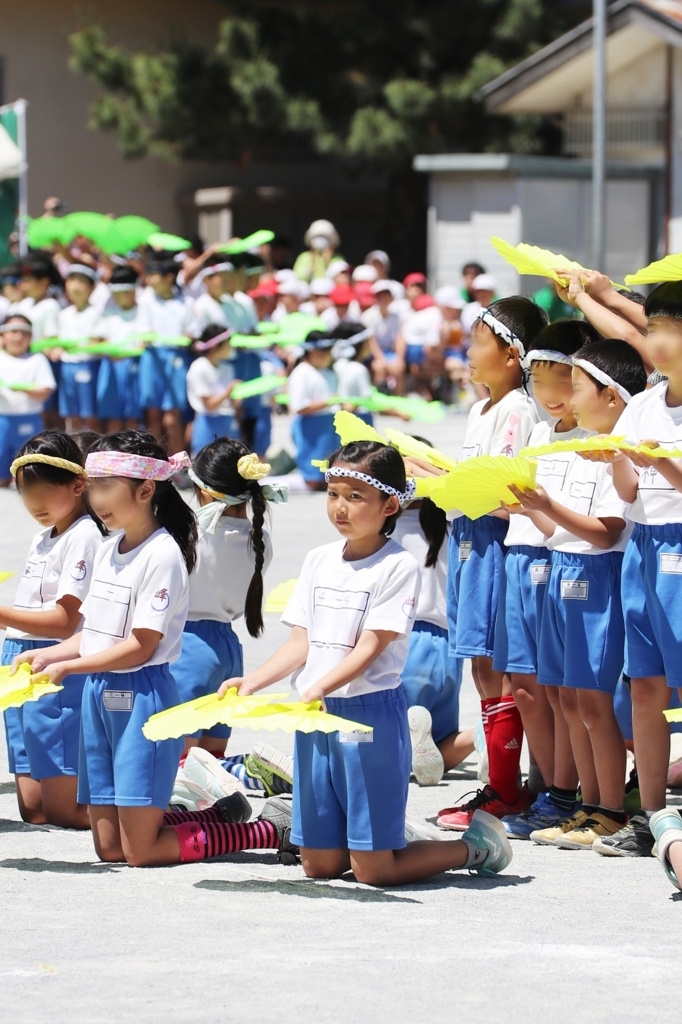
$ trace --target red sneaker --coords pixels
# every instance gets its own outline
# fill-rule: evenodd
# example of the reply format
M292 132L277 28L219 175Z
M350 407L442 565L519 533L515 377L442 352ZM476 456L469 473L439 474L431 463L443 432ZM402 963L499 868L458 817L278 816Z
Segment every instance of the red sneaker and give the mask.
M520 790L518 800L513 804L506 804L489 785L478 791L472 799L458 807L444 809L439 814L437 823L440 828L457 831L466 831L469 827L476 810L483 810L500 819L508 815L520 814L528 808L528 795Z

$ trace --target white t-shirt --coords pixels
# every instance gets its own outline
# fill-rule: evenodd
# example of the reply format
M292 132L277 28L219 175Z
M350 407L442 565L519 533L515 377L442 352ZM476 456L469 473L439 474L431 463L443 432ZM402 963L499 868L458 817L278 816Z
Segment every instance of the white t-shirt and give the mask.
M343 540L315 549L306 556L297 585L281 619L286 625L303 627L308 631L309 650L306 664L291 677L292 688L302 694L342 661L356 646L363 630L383 630L397 632L397 636L366 670L364 674L334 692L333 697L349 697L398 687L408 651L408 637L414 624L421 583L420 569L414 558L390 538L382 549L366 559L349 561L343 559L345 544Z
M393 352L395 348L395 341L401 326L401 320L397 313L389 311L384 318L378 306L372 306L361 314L361 322L372 331L374 338L383 352Z
M651 389L634 396L626 408L613 430L615 436L624 436L631 443L638 444L642 441L656 439L664 448L682 448L682 407L669 407L666 403L668 383L663 381ZM655 468L639 469L639 483L635 502L629 507L628 516L634 522L649 525L659 525L682 522L682 494L663 478ZM678 466L682 465L682 460L674 460Z
M343 397L370 397L372 393L372 384L369 370L364 364L353 359L340 358L334 362L334 370L337 376L338 386L337 394Z
M32 298L26 297L14 305L12 311L27 317L31 322L33 329L32 334L33 340L40 340L57 336L58 326L58 315L60 311L60 306L56 299L48 296L37 302Z
M583 515L601 518L609 517L622 519L627 523L628 505L620 499L614 487L611 467L604 463L595 463L576 456L571 463L563 487L553 497L561 505ZM598 555L613 551L623 551L632 531L632 525L628 524L616 544L607 549L597 547L575 536L557 524L554 534L545 541L548 549L587 555Z
M318 370L307 361L303 360L294 369L288 379L287 388L290 412L294 414L314 403L326 400L337 393L338 381L335 373L332 369ZM318 415L334 411L335 407L330 406L311 415Z
M189 578L189 606L188 621L211 620L230 623L244 614L245 601L254 570L254 554L249 543L251 520L222 516L214 534L199 530L199 539L197 564ZM272 546L268 533L263 531L265 548L263 574L272 561Z
M246 333L255 329L258 320L253 300L244 293L238 291L234 295L226 294L222 295L219 301L213 298L207 293L200 296L192 305L192 318L191 329L193 336L199 337L205 328L211 324L216 324L225 328L229 327L238 332Z
M354 323L361 322L361 309L359 303L354 299L352 299L345 314L340 318L336 305L332 305L323 310L320 316L329 330L332 330L341 323L349 322Z
M55 379L48 359L41 353L29 354L19 357L12 356L0 349L0 382L7 384L21 383L33 385L36 390L56 387ZM41 413L44 403L33 398L25 392L12 390L11 388L0 387L0 415L27 415Z
M135 549L123 554L118 551L122 536L118 534L106 540L102 545L95 560L92 584L83 608L84 621L80 653L84 657L109 649L130 637L134 629L149 629L162 633L162 638L151 658L134 669L111 670L119 672L134 671L149 665L159 665L176 661L182 650L182 633L187 616L189 600L188 574L179 547L167 531L161 528Z
M189 403L192 409L199 413L215 415L233 415L234 411L233 405L229 398L224 399L220 406L209 413L202 399L219 394L235 379L234 363L229 360L221 361L216 367L206 356L199 356L190 366L187 372L187 394Z
M543 487L551 497L558 500L573 461L578 457L575 452L563 452L537 458L537 483ZM547 546L547 538L526 515L512 514L508 531L505 540L506 546L523 545L538 547ZM559 441L567 441L588 436L586 431L578 427L561 433L556 432L555 421L538 423L533 429L528 444L529 448Z
M52 611L64 596L72 596L84 603L93 577L93 567L96 557L102 546L102 535L90 516L86 515L80 518L61 534L51 537L52 526L37 533L32 542L25 568L14 597L14 608L33 611ZM39 639L60 639L50 635L31 633L9 626L6 632L7 637Z
M102 311L96 306L89 304L79 312L73 304L59 311L57 337L71 341L77 341L83 346L88 346L96 335L95 328ZM68 352L64 351L61 356L62 361L71 363L87 361L94 357L87 354L78 354L78 349L72 349Z
M441 337L442 315L437 306L433 306L414 312L405 320L402 329L405 344L426 347L434 347L439 345Z
M429 545L419 523L419 509L407 508L400 516L391 537L415 558L421 570L421 588L417 605L416 620L428 622L447 630L446 599L446 586L448 566L448 538L446 534L440 549L436 565L428 568L425 565Z
M143 329L140 325L140 309L136 304L132 309L124 310L112 301L105 307L99 320L94 329L96 337L101 338L113 344L119 344L124 342L132 335L142 333Z
M159 297L149 288L144 291L139 304L139 331L152 332L167 337L175 337L187 334L192 317L191 312L191 306L180 293L167 300ZM152 343L163 346L164 342Z

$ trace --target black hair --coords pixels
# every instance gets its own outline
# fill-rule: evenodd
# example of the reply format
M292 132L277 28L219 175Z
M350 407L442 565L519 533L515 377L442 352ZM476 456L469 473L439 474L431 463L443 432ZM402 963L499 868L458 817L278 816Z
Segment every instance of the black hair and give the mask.
M20 321L24 323L32 328L32 323L30 319L22 314L14 313L10 313L2 320L2 326L3 326L12 322Z
M181 267L175 260L172 254L160 253L155 253L148 261L145 268L147 275L158 274L164 276L172 275L175 279Z
M133 267L129 265L123 266L116 266L112 272L109 284L123 284L136 285L140 277Z
M225 258L237 269L241 269L248 275L262 273L264 269L264 262L262 257L258 254L246 251L241 253L225 254Z
M74 432L70 435L78 446L84 459L89 452L92 446L102 435L95 431L87 430L83 430Z
M515 334L527 350L540 332L548 325L548 319L546 313L532 301L524 297L515 295L493 301L488 308L491 314ZM501 339L497 339L501 347L507 347Z
M198 536L195 516L169 479L165 481L155 481L155 490L151 503L154 514L160 525L168 531L179 546L189 574L196 565L196 552ZM90 452L119 452L143 456L165 461L168 457L166 449L150 434L135 430L125 430L98 438L91 448ZM130 479L130 484L139 486L142 481Z
M403 460L396 448L373 441L357 441L346 445L338 449L330 455L328 462L330 470L336 463L344 463L401 492L406 490L406 474ZM387 517L381 531L383 535L390 536L401 513L401 510ZM388 499L389 495L379 490L380 495L384 501Z
M17 457L39 454L63 459L80 466L84 466L84 457L75 439L62 431L54 430L44 430L27 441L17 453ZM19 486L25 488L37 483L44 483L54 486L63 486L73 482L79 475L69 470L48 464L35 462L22 466L18 471L21 475ZM103 535L107 535L107 529L90 507L86 491L83 497L85 509Z
M621 340L609 339L592 342L576 352L574 358L587 360L605 373L633 396L644 391L647 383L647 374L641 354L630 344ZM603 391L607 385L602 384L589 374L589 371L584 371L594 383L599 391Z
M635 291L631 291L627 292L621 292L620 294L625 298L634 303L643 307L646 303L646 297L640 293Z
M421 506L419 510L419 524L429 545L426 558L424 564L427 569L435 566L443 543L447 535L448 530L446 513L429 498L424 498L421 502ZM427 439L418 435L411 435L416 440L433 448L432 443Z
M682 319L682 281L674 281L658 285L647 297L644 308L646 317L669 317L677 319Z
M262 608L263 600L263 570L265 555L265 545L263 529L267 507L259 481L245 480L239 473L237 467L240 458L250 453L249 448L239 440L228 438L220 438L203 447L193 461L193 469L198 478L212 490L234 496L249 493L252 507L252 526L249 538L249 545L254 557L254 570L246 596L244 612L247 629L251 636L258 637L264 629Z
M599 333L588 321L567 318L558 320L545 326L530 344L527 351L554 350L569 357L585 346L602 339Z
M200 341L205 342L210 340L217 336L226 332L226 326L215 323L211 323L204 328L199 337Z
M38 279L48 278L53 285L62 286L63 280L50 255L39 251L36 251L27 256L21 263L20 272L22 276L29 276Z
M475 272L477 277L478 276L486 272L484 267L480 264L474 261L470 261L465 264L462 268L461 272L462 276L468 272Z
M17 262L4 265L0 271L0 279L2 280L2 284L9 283L18 283L21 277L21 265Z

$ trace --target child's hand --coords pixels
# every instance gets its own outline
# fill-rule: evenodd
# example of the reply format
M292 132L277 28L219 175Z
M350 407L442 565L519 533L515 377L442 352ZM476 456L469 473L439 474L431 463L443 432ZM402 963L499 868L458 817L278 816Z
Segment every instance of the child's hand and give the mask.
M653 456L648 456L643 454L631 452L621 453L627 456L634 465L640 468L658 467L660 464L660 459ZM655 449L660 447L659 442L655 440L644 440L641 444L649 448Z
M234 677L226 680L221 684L217 692L217 696L222 699L225 696L229 689L236 687L240 695L245 695L245 691L242 691L241 687L246 684L243 677Z
M608 450L604 451L580 452L575 453L587 461L600 462L611 464L621 461L627 457L626 453L619 451Z
M33 673L41 671L48 662L46 655L46 649L36 649L38 650L27 651L15 656L12 662L10 672L10 676L15 675L21 665L26 664L30 667Z
M510 514L527 515L526 510L518 503L513 504L509 504L502 502L500 504L500 509Z
M536 490L522 489L510 484L509 489L513 495L517 498L519 503L523 510L541 512L545 512L549 510L551 506L551 500L544 488L538 486Z
M324 699L324 694L317 691L315 687L311 687L308 691L300 695L301 702L307 704L319 701L322 705L321 710L326 712L327 708Z
M581 274L584 290L592 297L598 300L602 296L609 292L614 290L607 275L595 270L580 273Z
M69 662L62 662L50 664L48 663L38 669L35 660L32 666L32 675L40 675L42 681L48 681L56 685L61 685L65 677L69 675L73 670L73 665Z

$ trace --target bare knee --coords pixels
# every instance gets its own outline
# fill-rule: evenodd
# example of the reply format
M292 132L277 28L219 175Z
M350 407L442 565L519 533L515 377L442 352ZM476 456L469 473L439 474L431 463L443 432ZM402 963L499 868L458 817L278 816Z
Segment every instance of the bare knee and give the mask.
M385 874L380 868L376 869L367 865L356 866L352 869L356 879L359 883L375 887L384 887L394 884Z
M97 858L104 863L121 863L125 862L125 858L122 849L110 848L103 849L96 847Z
M19 810L22 821L29 824L42 825L48 823L45 815L41 810L31 807L20 805Z

